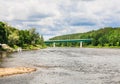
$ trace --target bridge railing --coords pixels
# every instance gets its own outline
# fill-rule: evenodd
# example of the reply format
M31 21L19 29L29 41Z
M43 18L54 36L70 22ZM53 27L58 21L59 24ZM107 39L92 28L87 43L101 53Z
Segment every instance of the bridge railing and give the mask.
M45 44L49 44L53 43L53 47L55 47L55 44L58 43L71 42L80 42L80 47L82 47L84 41L85 42L91 42L93 40L91 39L69 39L67 40L51 40L45 41Z

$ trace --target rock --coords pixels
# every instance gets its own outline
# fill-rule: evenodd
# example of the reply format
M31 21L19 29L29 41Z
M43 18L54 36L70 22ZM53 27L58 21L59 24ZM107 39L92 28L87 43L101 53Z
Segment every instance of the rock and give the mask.
M1 44L2 49L8 52L12 52L13 50L13 48L12 48L6 44Z

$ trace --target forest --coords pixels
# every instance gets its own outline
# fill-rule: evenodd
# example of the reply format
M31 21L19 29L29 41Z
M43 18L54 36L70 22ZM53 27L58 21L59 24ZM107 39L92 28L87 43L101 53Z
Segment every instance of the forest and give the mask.
M36 32L35 28L33 28L26 30L20 30L16 28L11 26L4 22L0 22L0 44L6 44L10 46L10 47L15 49L19 47L23 48L24 49L35 49L44 47L44 40L42 35L41 35L37 32Z
M92 42L88 43L84 43L84 46L99 47L120 47L120 27L113 28L111 27L104 27L106 28L101 28L97 30L93 30L85 33L80 33L72 34L57 36L50 39L51 40L58 40L73 39L92 39ZM77 46L75 47L79 46L79 43L63 43L61 44L57 44L57 46Z

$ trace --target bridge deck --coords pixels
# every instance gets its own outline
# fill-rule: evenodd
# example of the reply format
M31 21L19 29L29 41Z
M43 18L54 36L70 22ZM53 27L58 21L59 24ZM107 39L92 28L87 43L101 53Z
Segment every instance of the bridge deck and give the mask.
M47 43L53 43L56 42L54 43L66 42L89 42L93 40L91 39L69 39L67 40L49 40L44 42Z

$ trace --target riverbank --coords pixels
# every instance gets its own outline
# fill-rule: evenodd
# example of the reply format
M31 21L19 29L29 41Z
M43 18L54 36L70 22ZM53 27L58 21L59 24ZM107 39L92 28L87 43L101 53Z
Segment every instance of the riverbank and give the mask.
M24 51L31 50L36 50L41 49L37 47L33 47L30 49L22 49L20 48L16 49L12 48L6 44L2 44L1 46L0 55L0 77L8 76L13 75L20 74L29 73L37 70L35 69L37 68L20 67L13 67L15 68L9 67L10 68L6 67L2 68L1 65L4 59L4 58L9 57L10 52L11 53Z
M13 75L21 74L28 73L35 71L36 71L36 68L32 68L24 67L17 67L11 68L13 67L7 68L9 67L3 67L5 68L0 68L0 77L8 76ZM0 67L2 63L4 58L8 56L7 53L8 52L4 52L0 57Z
M0 77L8 76L18 74L29 73L37 70L35 69L37 68L33 68L21 67L16 67L14 68L0 68Z

